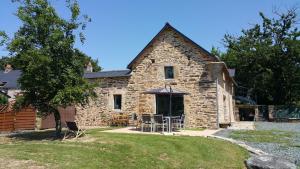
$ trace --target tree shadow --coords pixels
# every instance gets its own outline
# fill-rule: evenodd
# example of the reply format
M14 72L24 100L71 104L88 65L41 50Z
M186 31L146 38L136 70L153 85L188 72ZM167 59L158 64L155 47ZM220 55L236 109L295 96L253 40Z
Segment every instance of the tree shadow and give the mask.
M39 141L48 140L52 141L57 140L62 140L62 139L64 135L65 131L62 131L61 135L58 139L56 136L55 130L42 130L40 131L32 131L16 133L11 134L8 136L7 137L12 139L28 141Z

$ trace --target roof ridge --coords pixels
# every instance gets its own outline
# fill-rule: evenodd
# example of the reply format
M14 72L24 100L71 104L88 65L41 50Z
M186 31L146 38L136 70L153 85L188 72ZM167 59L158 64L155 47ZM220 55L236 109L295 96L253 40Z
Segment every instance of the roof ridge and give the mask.
M148 43L138 54L128 65L127 68L130 69L132 68L132 66L134 63L144 52L153 42L163 31L169 28L176 32L177 33L185 39L189 41L194 45L211 57L215 59L216 61L220 61L220 59L212 54L208 51L195 42L185 35L171 25L170 23L166 22L163 28L151 39Z
M92 72L84 72L85 74L92 73L101 73L112 72L116 72L127 71L131 71L129 69L125 69L123 70L108 70L104 71Z

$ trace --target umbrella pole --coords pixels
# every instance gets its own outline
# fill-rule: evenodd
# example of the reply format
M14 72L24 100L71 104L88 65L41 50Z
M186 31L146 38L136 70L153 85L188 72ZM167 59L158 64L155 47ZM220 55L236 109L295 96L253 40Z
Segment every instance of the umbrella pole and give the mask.
M172 110L172 95L171 86L169 86L170 88L169 103L169 118L170 116L169 121L170 119L169 124L169 132L173 132L171 131L172 129L171 124L172 126L171 121L172 120L171 117L172 112L171 114Z

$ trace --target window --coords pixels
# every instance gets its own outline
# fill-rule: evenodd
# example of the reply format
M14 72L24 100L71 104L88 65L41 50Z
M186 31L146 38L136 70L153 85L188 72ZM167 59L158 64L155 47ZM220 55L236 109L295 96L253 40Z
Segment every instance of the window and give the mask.
M173 66L166 66L164 67L165 75L165 79L173 79L174 77L174 70Z
M114 109L116 109L121 110L122 96L120 95L114 95Z

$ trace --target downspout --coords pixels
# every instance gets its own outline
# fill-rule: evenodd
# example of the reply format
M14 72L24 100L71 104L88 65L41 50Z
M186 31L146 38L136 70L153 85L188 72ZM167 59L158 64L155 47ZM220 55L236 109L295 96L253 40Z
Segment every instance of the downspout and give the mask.
M216 83L216 96L217 94L216 98L217 112L217 128L219 128L219 105L218 101L219 97L218 82L218 78L217 76Z

